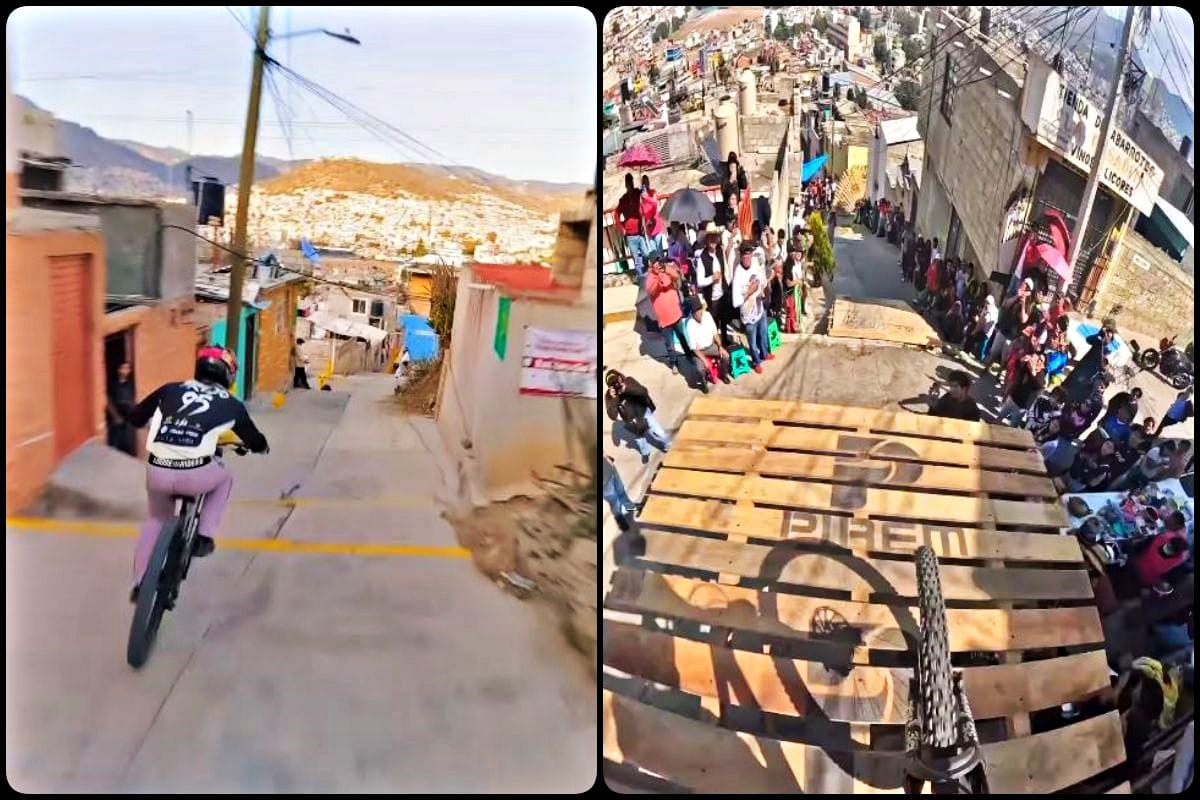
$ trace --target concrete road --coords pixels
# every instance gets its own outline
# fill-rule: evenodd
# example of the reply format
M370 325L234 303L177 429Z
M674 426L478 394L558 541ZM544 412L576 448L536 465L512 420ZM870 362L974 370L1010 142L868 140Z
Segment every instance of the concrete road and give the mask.
M124 661L131 607L127 598L133 540L128 526L61 520L8 524L6 540L6 766L9 783L25 792L580 792L592 785L596 775L596 685L549 615L504 593L478 573L441 516L436 494L455 491L431 420L401 416L390 401L390 376L341 379L334 393L292 393L285 408L255 413L272 443L271 456L231 460L239 481L216 554L195 564L176 611L166 617L151 662L136 673ZM301 483L294 508L275 499L295 482ZM326 551L347 545L373 545L354 554Z
M835 228L833 241L836 265L833 280L833 294L857 298L909 300L915 297L916 293L911 285L902 281L899 266L899 248L887 243L886 239L869 233L865 227L854 225L840 225Z

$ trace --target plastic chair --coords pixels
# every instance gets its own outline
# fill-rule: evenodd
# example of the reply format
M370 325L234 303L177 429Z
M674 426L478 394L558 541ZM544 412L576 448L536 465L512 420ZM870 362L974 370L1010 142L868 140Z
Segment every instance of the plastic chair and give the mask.
M769 351L773 353L778 349L782 342L780 329L777 320L773 318L768 321L768 339Z
M746 349L742 347L730 348L730 371L731 377L735 379L752 371L749 355Z

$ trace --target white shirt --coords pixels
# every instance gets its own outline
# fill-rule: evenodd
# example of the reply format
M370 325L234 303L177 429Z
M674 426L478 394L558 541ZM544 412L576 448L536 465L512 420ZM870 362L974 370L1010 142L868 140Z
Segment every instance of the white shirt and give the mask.
M709 348L716 342L717 328L711 314L705 309L699 322L690 314L686 324L686 332L690 346L695 350L703 350Z
M937 261L942 260L941 252L939 248L934 247L931 251L931 257L932 261Z
M754 324L761 318L764 312L762 298L762 290L765 286L765 282L753 266L746 268L739 266L735 273L732 284L734 306L741 312L743 306L747 300L753 297L755 301L751 310L747 313L742 313L742 321L747 324ZM750 281L752 277L759 277L759 289L757 295L750 295Z
M765 247L760 243L754 251L752 257L752 266L756 273L760 275L765 275L768 261L768 255Z

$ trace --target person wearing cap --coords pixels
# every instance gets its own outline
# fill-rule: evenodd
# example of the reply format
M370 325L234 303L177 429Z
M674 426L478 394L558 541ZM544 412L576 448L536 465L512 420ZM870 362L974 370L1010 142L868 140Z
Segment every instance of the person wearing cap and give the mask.
M1100 330L1087 338L1087 342L1091 347L1076 365L1063 384L1070 398L1078 398L1087 392L1094 377L1104 371L1108 362L1108 351L1115 335L1115 322L1110 318L1106 318L1103 322Z
M689 318L687 324L687 334L696 355L695 361L698 371L705 373L707 366L703 356L714 362L717 367L718 378L725 383L729 383L730 363L730 355L717 338L718 330L712 316L703 304L698 304ZM707 380L702 385L704 393L708 392Z
M767 333L767 323L764 302L764 293L767 287L764 275L755 268L754 257L756 246L753 242L747 242L742 245L740 256L740 264L734 275L732 286L732 298L734 306L739 312L747 336L750 359L754 371L761 374L761 363L774 357L770 354Z
M705 228L702 248L696 259L696 283L705 306L710 312L724 340L726 336L728 322L722 301L726 292L726 262L724 253L721 247L721 230L711 221Z
M670 448L671 440L655 416L656 406L645 387L633 378L611 369L605 376L606 391L605 398L606 412L610 419L622 422L627 430L634 438L634 445L642 455L643 464L647 461L651 452L650 438L664 453Z
M799 333L798 313L802 313L802 298L804 275L804 265L799 244L793 239L788 245L788 255L782 266L782 275L785 294L785 318L784 331L788 333Z

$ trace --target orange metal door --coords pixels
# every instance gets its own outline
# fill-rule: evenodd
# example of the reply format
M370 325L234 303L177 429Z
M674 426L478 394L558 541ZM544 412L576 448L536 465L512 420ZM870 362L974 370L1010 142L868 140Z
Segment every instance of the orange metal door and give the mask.
M92 380L93 342L89 335L91 330L90 287L91 267L89 255L51 257L50 262L50 276L52 311L52 365L55 431L55 458L60 459L74 450L95 434Z

